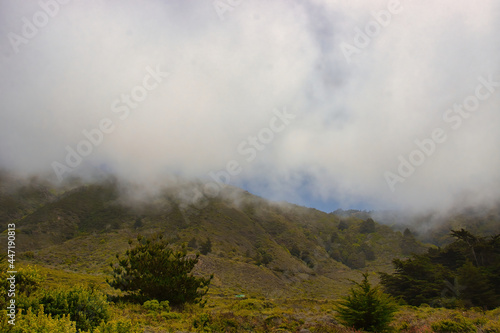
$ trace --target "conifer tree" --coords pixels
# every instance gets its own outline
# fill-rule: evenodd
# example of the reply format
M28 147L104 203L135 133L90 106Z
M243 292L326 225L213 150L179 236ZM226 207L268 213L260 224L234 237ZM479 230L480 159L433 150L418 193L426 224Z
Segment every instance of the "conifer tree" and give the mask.
M378 287L372 287L368 280L368 273L363 273L363 280L359 283L352 281L356 284L350 291L348 296L344 297L336 306L339 321L348 327L374 332L382 332L387 329L389 324L393 320L393 315L397 310L397 306L393 300L387 295L381 292Z
M208 287L213 276L206 278L193 276L191 272L198 261L198 255L189 257L184 248L179 251L174 251L160 234L147 238L139 235L137 239L138 245L126 251L126 257L122 259L117 255L118 266L111 264L114 280L108 282L112 287L128 292L142 301L149 299L155 299L159 301L168 300L171 305L181 305L185 303L199 303L208 291ZM128 244L132 245L133 241L131 239Z

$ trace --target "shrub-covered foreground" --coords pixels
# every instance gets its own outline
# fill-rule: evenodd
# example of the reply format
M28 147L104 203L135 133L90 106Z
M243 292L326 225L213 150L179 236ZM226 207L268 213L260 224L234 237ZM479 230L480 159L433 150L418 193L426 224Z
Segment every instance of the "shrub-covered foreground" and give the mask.
M344 326L337 322L337 314L334 309L337 302L330 300L296 299L268 300L261 298L218 298L212 295L203 309L197 305L188 305L182 310L171 309L166 302L149 301L142 304L108 302L109 318L93 328L82 332L116 333L139 332L187 332L322 332L362 332ZM465 311L440 308L403 306L399 309L389 327L390 332L420 333L443 332L477 332L500 333L500 309L487 312L472 309ZM75 322L66 315L51 315L44 312L45 308L42 304L36 311L30 309L16 316L16 326L7 324L5 309L0 314L0 332L12 333L41 332L78 332Z
M23 283L19 284L20 293L16 297L18 308L15 326L9 324L7 314L3 306L0 315L0 332L12 333L65 332L125 333L148 332L279 332L361 332L344 326L338 321L340 316L335 310L339 302L332 300L302 299L269 299L254 297L238 298L234 296L220 297L211 294L207 295L207 302L203 308L198 304L189 304L182 307L171 307L170 302L151 299L140 304L128 302L119 298L111 298L96 287L78 285L53 289L43 287L43 277L36 267L28 266L20 270ZM477 308L466 310L435 308L423 305L419 307L407 306L399 307L388 327L388 332L475 332L500 333L500 309L484 312Z
M149 299L141 304L129 302L121 298L111 297L98 287L81 285L61 286L56 289L46 287L43 275L37 266L25 266L19 268L16 302L18 311L15 326L8 323L4 296L0 300L2 306L0 313L0 333L63 332L127 333L146 332L282 332L361 332L341 324L339 314L335 310L340 303L333 300L301 299L268 299L256 297L248 297L238 298L234 296L219 297L212 293L206 296L207 303L203 307L198 304L188 304L181 308L162 300ZM389 332L475 332L500 333L500 308L486 312L474 307L468 310L436 308L423 305L419 307L407 306L399 307L388 327Z

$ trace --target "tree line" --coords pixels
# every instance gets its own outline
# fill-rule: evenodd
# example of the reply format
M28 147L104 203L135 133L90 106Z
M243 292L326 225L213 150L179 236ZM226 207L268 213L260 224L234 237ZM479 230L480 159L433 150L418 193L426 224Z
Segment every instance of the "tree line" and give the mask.
M432 248L423 254L415 254L406 260L394 259L393 263L395 270L394 274L380 273L381 283L385 291L391 295L410 305L418 306L425 303L432 306L455 307L480 307L486 309L491 309L500 306L500 234L489 237L482 237L473 234L466 230L451 230L451 236L455 239L452 243L442 248Z

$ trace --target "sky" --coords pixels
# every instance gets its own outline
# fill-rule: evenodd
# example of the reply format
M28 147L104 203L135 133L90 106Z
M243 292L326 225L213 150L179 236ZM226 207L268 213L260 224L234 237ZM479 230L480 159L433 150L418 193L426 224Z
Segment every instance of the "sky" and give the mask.
M218 0L214 1L152 0L101 1L97 0L2 0L0 7L0 168L24 175L39 174L58 184L75 175L91 181L107 173L152 189L187 179L201 180L203 196L215 195L229 183L263 197L332 211L338 208L378 209L445 210L459 205L496 204L500 198L500 34L500 3L495 0L469 1L347 0Z

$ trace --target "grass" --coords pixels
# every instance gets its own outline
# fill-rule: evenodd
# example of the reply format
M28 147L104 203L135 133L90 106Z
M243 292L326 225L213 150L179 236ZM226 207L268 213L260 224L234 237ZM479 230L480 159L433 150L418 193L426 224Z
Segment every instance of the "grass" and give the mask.
M299 332L304 329L313 332L356 332L337 323L333 309L334 300L302 299L278 299L272 300L257 298L248 298L240 299L221 297L210 297L203 310L197 306L189 306L183 310L175 310L169 314L160 311L154 312L145 310L141 305L119 304L113 306L112 320L130 319L149 332ZM428 307L417 308L413 307L402 307L391 326L391 332L432 332L432 327L447 321L458 322L469 322L477 332L500 332L499 311L480 312L472 310L462 311L443 309L435 309Z

